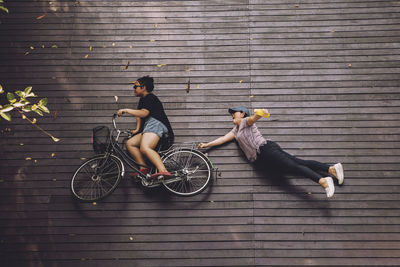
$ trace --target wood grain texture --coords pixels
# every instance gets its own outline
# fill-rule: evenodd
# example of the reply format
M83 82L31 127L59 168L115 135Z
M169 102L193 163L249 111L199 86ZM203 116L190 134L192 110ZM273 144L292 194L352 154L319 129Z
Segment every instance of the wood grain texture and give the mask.
M30 85L40 97L48 97L51 114L37 119L39 125L61 139L57 144L15 115L11 123L0 122L0 266L96 266L164 266L400 266L400 260L400 178L400 84L399 80L400 60L400 2L384 0L285 0L101 1L30 1L5 1L10 14L0 14L0 83L6 91L20 90ZM328 163L342 162L345 170L345 185L336 187L335 197L328 200L320 186L302 177L288 176L284 178L258 170L246 160L235 142L207 152L219 172L212 186L200 195L189 198L179 198L160 190L144 190L126 176L112 195L96 205L73 201L69 189L71 175L84 159L92 156L91 129L99 125L110 125L112 114L120 108L135 108L138 102L129 83L144 75L154 76L156 83L155 93L162 100L175 132L177 142L196 142L209 141L228 132L232 127L227 108L240 105L271 110L271 118L256 123L264 136L277 142L288 152L305 159L313 159ZM121 128L134 128L134 118L122 118ZM185 89L189 80L191 85L189 92Z

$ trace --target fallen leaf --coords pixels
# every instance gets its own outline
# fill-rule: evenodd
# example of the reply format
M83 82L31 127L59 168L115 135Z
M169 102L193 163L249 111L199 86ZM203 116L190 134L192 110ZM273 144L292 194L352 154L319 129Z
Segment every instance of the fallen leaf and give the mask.
M89 56L88 54L87 54L83 57L87 59Z
M32 46L29 47L31 48L29 49L34 50L34 47Z
M27 119L26 115L22 114L22 119Z
M332 33L334 33L336 31L332 29L332 30L329 31Z
M34 163L37 163L37 160L35 158Z
M113 41L112 46L115 46L115 43Z
M93 202L93 205L97 205L97 203L95 202Z
M20 143L20 146L24 146L24 143Z
M155 42L155 40L153 39L151 40L149 41L151 42Z
M52 45L51 48L58 48L58 46L56 45Z
M38 20L44 19L43 18L47 15L45 14L42 15L36 18Z
M296 5L293 7L298 8L299 8L299 5Z
M214 203L214 201L212 200L210 200L210 203Z
M157 28L157 24L154 24L154 28Z
M93 51L93 47L91 45L89 48L89 51Z
M55 155L55 153L53 153L52 152L51 157L54 157Z
M133 48L133 46L131 45L128 47Z
M25 55L28 55L29 54L28 50L26 53L25 51Z
M197 89L200 89L200 85L197 85Z
M132 242L133 238L131 235L129 238Z
M56 182L58 180L55 178L53 178L52 181Z
M352 64L348 64L348 67L351 68L352 66Z
M188 72L192 71L189 69L184 70L187 72Z
M86 158L79 158L82 160L86 160Z
M118 100L118 96L114 96L116 103Z
M24 160L32 160L32 158L30 157L28 157Z
M124 70L127 70L129 66L130 62L131 61L127 61L126 65L124 66Z
M250 98L254 98L254 95L250 95Z
M190 89L190 79L189 79L186 86L186 92L189 93Z
M56 119L58 115L58 112L60 111L56 110L53 115L53 119Z
M107 46L103 45L103 48L107 48Z
M312 193L313 192L308 192L308 195L311 195Z
M45 48L45 45L40 46L43 48Z
M161 68L162 67L167 65L165 64L158 64L157 67Z
M61 140L53 136L51 136L51 137L54 142L58 142Z
M37 121L35 117L34 119L33 117L32 124L36 124Z
M240 80L239 83L242 83L243 81L244 80Z

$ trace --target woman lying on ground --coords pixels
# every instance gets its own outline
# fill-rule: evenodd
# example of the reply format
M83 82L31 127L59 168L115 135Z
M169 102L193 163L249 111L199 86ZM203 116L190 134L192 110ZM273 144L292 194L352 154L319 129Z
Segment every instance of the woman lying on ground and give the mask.
M270 140L266 140L261 134L255 124L262 116L269 117L268 109L256 110L256 114L251 115L248 109L243 106L229 109L229 112L232 116L234 128L225 135L214 140L208 143L199 143L198 148L207 148L220 145L236 139L240 147L250 162L253 162L257 165L285 172L289 172L295 175L307 177L320 184L325 190L328 198L333 197L335 189L332 177L324 177L317 172L323 172L328 173L337 179L339 184L342 184L344 180L343 168L341 162L331 166L314 160L302 160L282 150L278 144Z

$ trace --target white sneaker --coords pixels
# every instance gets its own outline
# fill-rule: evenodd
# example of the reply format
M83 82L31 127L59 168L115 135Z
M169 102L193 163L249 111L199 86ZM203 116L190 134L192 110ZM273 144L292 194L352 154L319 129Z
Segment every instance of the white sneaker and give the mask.
M330 177L325 177L326 180L328 184L328 187L325 188L326 193L328 198L332 197L334 194L335 189L334 186L333 179Z
M336 177L338 180L338 182L340 185L343 184L344 180L344 174L343 167L341 163L338 163L334 165L334 166L336 173Z

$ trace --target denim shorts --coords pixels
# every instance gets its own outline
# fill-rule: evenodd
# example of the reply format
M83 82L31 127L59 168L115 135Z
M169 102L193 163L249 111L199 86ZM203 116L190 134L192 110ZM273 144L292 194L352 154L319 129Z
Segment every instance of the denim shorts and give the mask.
M147 132L151 132L156 134L161 138L163 135L168 133L168 129L167 128L163 123L156 119L152 117L150 117L146 119L144 126L143 133Z

